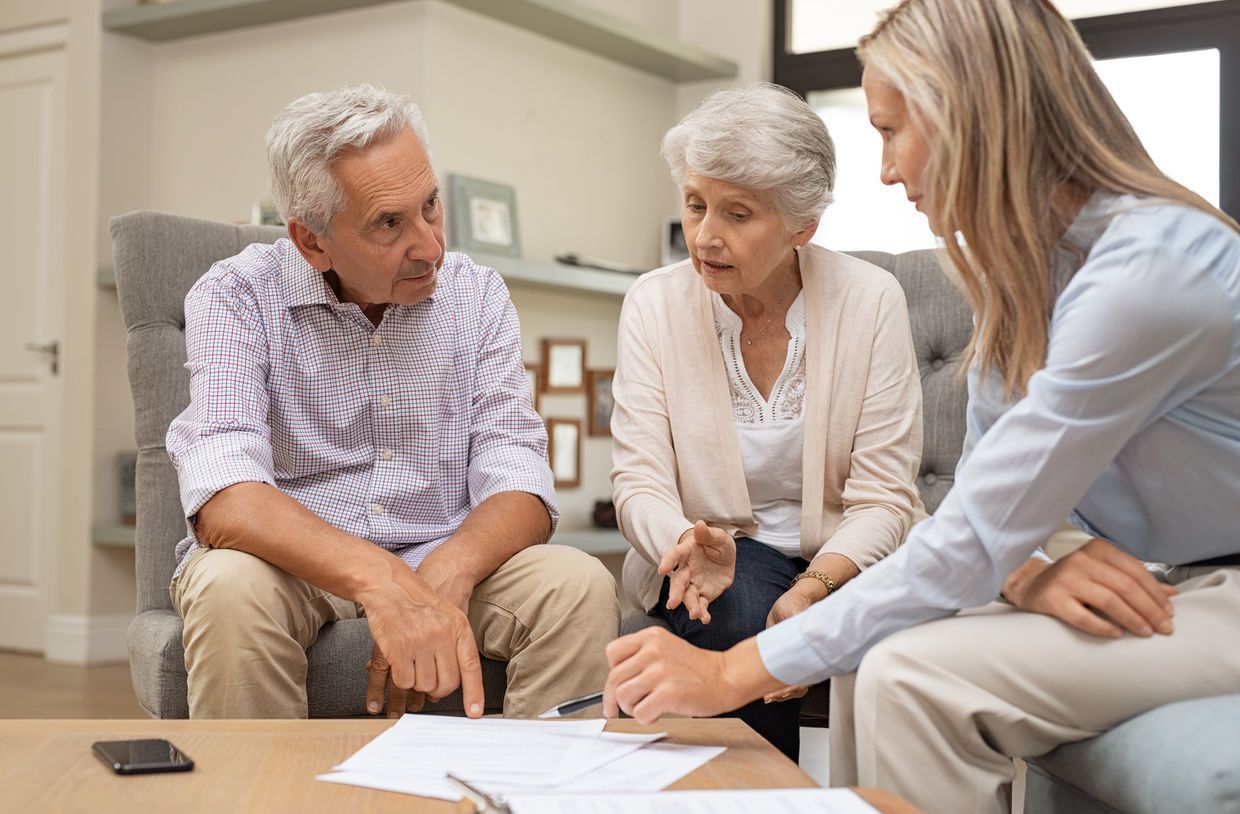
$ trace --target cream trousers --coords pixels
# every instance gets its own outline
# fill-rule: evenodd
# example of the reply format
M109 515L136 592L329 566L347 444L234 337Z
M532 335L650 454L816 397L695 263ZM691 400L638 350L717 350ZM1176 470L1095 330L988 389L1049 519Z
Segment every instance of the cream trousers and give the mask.
M1168 702L1240 692L1240 647L1234 646L1240 625L1240 568L1177 568L1168 577L1181 591L1174 599L1174 634L1144 639L1128 635L1115 641L1084 634L1051 617L1022 611L1000 602L911 628L885 639L866 655L857 672L832 679L830 714L830 779L833 786L861 785L895 792L932 814L977 814L1009 811L1015 757L1037 757L1062 744L1095 736L1132 717Z
M353 602L336 597L249 554L235 550L206 549L196 553L170 588L174 605L183 618L190 718L307 718L306 652L325 623L361 616L363 610ZM538 545L518 552L475 588L467 614L482 656L508 662L504 716L528 719L564 700L601 689L609 670L603 648L618 634L620 616L615 581L597 559L565 545ZM339 665L342 670L363 670L365 665Z

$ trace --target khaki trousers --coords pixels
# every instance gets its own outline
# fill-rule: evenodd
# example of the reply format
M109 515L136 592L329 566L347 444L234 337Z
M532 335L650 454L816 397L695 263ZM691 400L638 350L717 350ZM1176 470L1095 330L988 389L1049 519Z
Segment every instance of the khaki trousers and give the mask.
M184 620L184 641L191 718L305 718L308 714L306 689L307 653L323 624L364 614L361 606L330 594L254 556L236 550L204 549L195 554L171 586L172 602ZM601 689L609 670L603 648L618 634L620 616L615 581L597 559L565 545L539 545L520 551L479 584L471 597L468 615L481 655L508 662L504 716L528 719L564 700ZM340 665L341 670L363 670L365 665Z
M1095 736L1138 714L1170 702L1240 691L1240 648L1234 645L1240 625L1240 568L1178 568L1168 576L1181 590L1173 600L1175 633L1146 639L1127 635L1117 640L1094 638L1048 616L1024 612L1000 602L896 633L871 649L855 673L832 679L830 713L830 782L834 786L863 785L895 792L932 814L1008 812L1014 770L1012 758L1043 755L1059 745Z

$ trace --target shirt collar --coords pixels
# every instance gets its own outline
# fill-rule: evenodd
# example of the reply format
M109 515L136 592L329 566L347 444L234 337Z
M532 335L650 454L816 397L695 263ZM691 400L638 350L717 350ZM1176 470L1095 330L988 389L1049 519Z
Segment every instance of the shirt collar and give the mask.
M1085 261L1099 239L1109 226L1114 216L1122 205L1122 197L1106 190L1099 189L1094 191L1079 211L1071 224L1061 237L1053 273L1056 293L1062 291Z
M283 237L277 244L287 244L281 247L283 253L281 274L286 304L289 309L313 305L327 305L335 307L342 304L322 273L309 264L289 239ZM436 301L450 273L449 264L445 261L439 269L435 291L423 302L432 303Z
M324 274L310 265L292 243L287 239L281 239L283 255L281 266L281 277L287 307L291 309L311 305L338 305L339 301L326 281Z

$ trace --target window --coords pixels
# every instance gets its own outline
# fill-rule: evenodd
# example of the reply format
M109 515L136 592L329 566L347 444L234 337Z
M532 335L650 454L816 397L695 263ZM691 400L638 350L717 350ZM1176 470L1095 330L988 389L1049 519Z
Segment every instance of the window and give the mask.
M1240 0L1217 1L1078 20L1077 26L1096 59L1097 71L1163 171L1236 217L1240 215L1240 82L1223 80L1240 76ZM837 250L874 249L897 252L937 245L922 216L908 205L900 188L886 188L878 182L882 141L869 125L863 95L859 89L860 71L850 44L873 25L878 11L892 4L886 0L775 0L775 81L801 93L825 121L837 145L838 170L835 205L828 209L815 241ZM1073 17L1140 6L1176 4L1177 0L1060 0L1059 7ZM816 21L816 31L799 35L788 20ZM805 52L833 40L851 43L833 50Z

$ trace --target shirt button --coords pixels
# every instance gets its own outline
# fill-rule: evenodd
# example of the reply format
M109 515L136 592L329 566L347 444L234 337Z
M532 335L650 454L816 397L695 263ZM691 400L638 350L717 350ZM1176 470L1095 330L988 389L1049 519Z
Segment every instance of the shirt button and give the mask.
M379 405L383 407L388 407L391 403L391 399L386 395L381 395L378 401Z
M394 456L392 450L388 449L384 449L381 451L381 455L384 460L392 460Z
M372 334L372 345L377 346L382 345L382 336L376 332Z
M376 515L383 514L384 508L381 504L375 503L371 505L371 512Z

